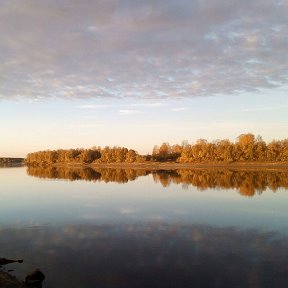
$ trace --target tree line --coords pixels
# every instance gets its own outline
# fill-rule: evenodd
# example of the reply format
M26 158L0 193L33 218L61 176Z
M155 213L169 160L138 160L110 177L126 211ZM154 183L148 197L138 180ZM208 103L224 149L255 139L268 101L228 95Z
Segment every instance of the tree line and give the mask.
M288 161L288 139L280 140L274 140L270 143L266 143L261 136L254 137L256 136L248 132L248 134L242 134L236 139L235 143L231 142L227 139L210 142L204 139L200 139L194 144L190 144L185 140L181 145L177 144L172 146L169 143L165 142L160 146L154 146L152 153L152 159L156 161L174 161L182 163L216 162L252 161L272 161L281 162Z
M77 163L81 164L102 163L139 163L152 161L167 162L192 163L234 162L253 161L266 162L264 161L277 162L283 162L288 161L288 139L280 140L274 140L270 143L266 143L261 136L256 136L250 133L246 134L241 134L234 143L227 139L210 142L204 139L197 140L195 144L189 144L186 140L179 144L171 145L166 142L159 146L155 145L151 154L145 155L138 154L135 150L117 146L113 147L107 146L103 148L95 146L89 149L67 149L49 150L30 153L26 157L25 161L27 165L48 165L60 163L67 164L73 164Z
M24 160L23 158L16 158L4 157L0 157L0 166L12 166L19 165L23 164Z
M122 147L109 147L107 146L103 148L99 147L95 147L88 149L67 149L49 150L30 153L26 156L25 163L28 165L40 165L42 166L60 163L69 164L77 163L81 164L102 163L128 163L141 162L145 161L145 158L137 153L135 150L129 149Z

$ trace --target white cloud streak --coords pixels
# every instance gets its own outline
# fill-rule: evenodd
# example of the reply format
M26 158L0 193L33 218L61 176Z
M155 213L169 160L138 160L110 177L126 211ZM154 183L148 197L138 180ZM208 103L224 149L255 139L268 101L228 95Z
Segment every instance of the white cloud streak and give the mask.
M102 104L100 105L101 104L97 105L93 104L89 104L87 105L82 105L78 107L81 109L89 109L87 110L92 109L100 109L112 107L109 105Z
M144 112L136 110L131 110L125 109L127 110L120 110L119 113L121 115L130 115L141 114Z
M166 106L166 104L159 102L155 102L157 103L136 103L129 105L132 107L157 107L155 108L160 107Z
M178 112L187 111L191 109L187 107L180 107L178 108L173 108L172 111L174 112Z
M288 110L288 105L283 105L283 106L267 107L263 107L247 108L243 109L242 112L252 112L250 113L259 112L265 112L270 111L281 110L285 109Z

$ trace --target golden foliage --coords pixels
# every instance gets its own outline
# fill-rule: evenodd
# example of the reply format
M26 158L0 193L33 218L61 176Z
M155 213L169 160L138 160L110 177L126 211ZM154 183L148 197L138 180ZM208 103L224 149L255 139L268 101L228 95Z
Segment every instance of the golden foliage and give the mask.
M268 144L263 141L261 136L255 137L252 133L241 134L235 143L233 143L226 139L211 142L211 143L204 139L198 139L194 145L186 143L181 146L177 144L172 146L165 142L160 147L156 146L154 147L152 155L153 159L159 161L169 161L173 160L182 163L192 163L215 162L263 161L267 161L274 162L274 161L281 162L288 161L288 139L280 141L275 140Z

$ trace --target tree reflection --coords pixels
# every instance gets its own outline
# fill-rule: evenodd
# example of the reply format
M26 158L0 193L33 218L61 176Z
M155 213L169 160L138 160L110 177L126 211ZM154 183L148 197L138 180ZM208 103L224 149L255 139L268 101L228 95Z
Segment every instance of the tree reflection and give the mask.
M99 169L87 168L82 168L58 167L54 167L50 166L48 167L27 167L27 171L28 175L38 177L44 179L64 179L72 181L78 180L95 181L103 181L107 183L109 182L126 183L129 181L133 181L138 178L136 177L148 175L150 172L144 170L126 169L113 169L103 168Z
M71 181L80 180L104 182L109 182L126 183L134 180L141 176L152 174L155 183L160 183L163 187L167 187L172 184L181 184L184 189L190 186L194 186L201 190L205 190L210 188L219 189L237 189L241 195L250 197L256 194L261 194L267 189L274 191L280 188L288 189L288 171L269 171L264 170L258 171L227 170L189 169L165 170L156 170L154 171L142 169L123 169L101 168L84 168L54 167L50 166L48 167L27 167L27 171L28 175L41 178L54 179L66 179Z
M194 170L182 169L184 170L168 171L162 170L153 172L153 178L155 182L161 183L163 187L168 187L171 183L178 184L182 184L184 189L191 185L196 187L200 190L205 190L210 188L225 189L237 189L242 196L253 196L256 194L262 194L267 189L275 191L279 188L284 188L288 189L288 172L278 171L254 171L210 170Z

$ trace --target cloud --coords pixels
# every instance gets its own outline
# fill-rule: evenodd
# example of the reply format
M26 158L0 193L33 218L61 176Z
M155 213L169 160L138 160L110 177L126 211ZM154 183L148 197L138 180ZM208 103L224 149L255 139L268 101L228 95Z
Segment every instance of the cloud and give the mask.
M143 113L143 112L136 110L130 110L126 109L128 110L120 110L119 113L121 115L130 115L139 114Z
M119 212L120 214L124 215L128 215L136 213L136 210L131 208L121 208Z
M252 108L248 108L242 109L242 112L253 112L251 113L257 112L261 112L272 111L286 109L288 108L288 105L284 105L282 106L268 107Z
M130 105L130 106L135 107L162 107L166 105L166 104L160 102L156 102L154 103L135 103Z
M173 108L172 111L176 112L180 112L190 110L190 108L186 107L181 107L177 108Z
M78 107L81 109L99 109L111 107L110 105L100 104L102 105L97 104L99 105L92 104L88 104L86 105L82 105Z
M103 126L103 124L99 124L95 123L97 124L89 123L85 123L83 124L72 124L71 123L70 128L76 129L75 128L83 129L84 128L98 128Z
M164 0L154 1L126 0L122 1L112 0L102 1L52 0L48 1L40 0L15 0L11 1L3 0L0 4L0 57L1 63L0 72L1 78L0 99L121 99L126 98L152 100L179 99L224 94L238 94L242 92L258 92L264 89L272 89L288 83L287 60L288 11L286 1L256 0L229 1L221 0L210 1L206 0Z

